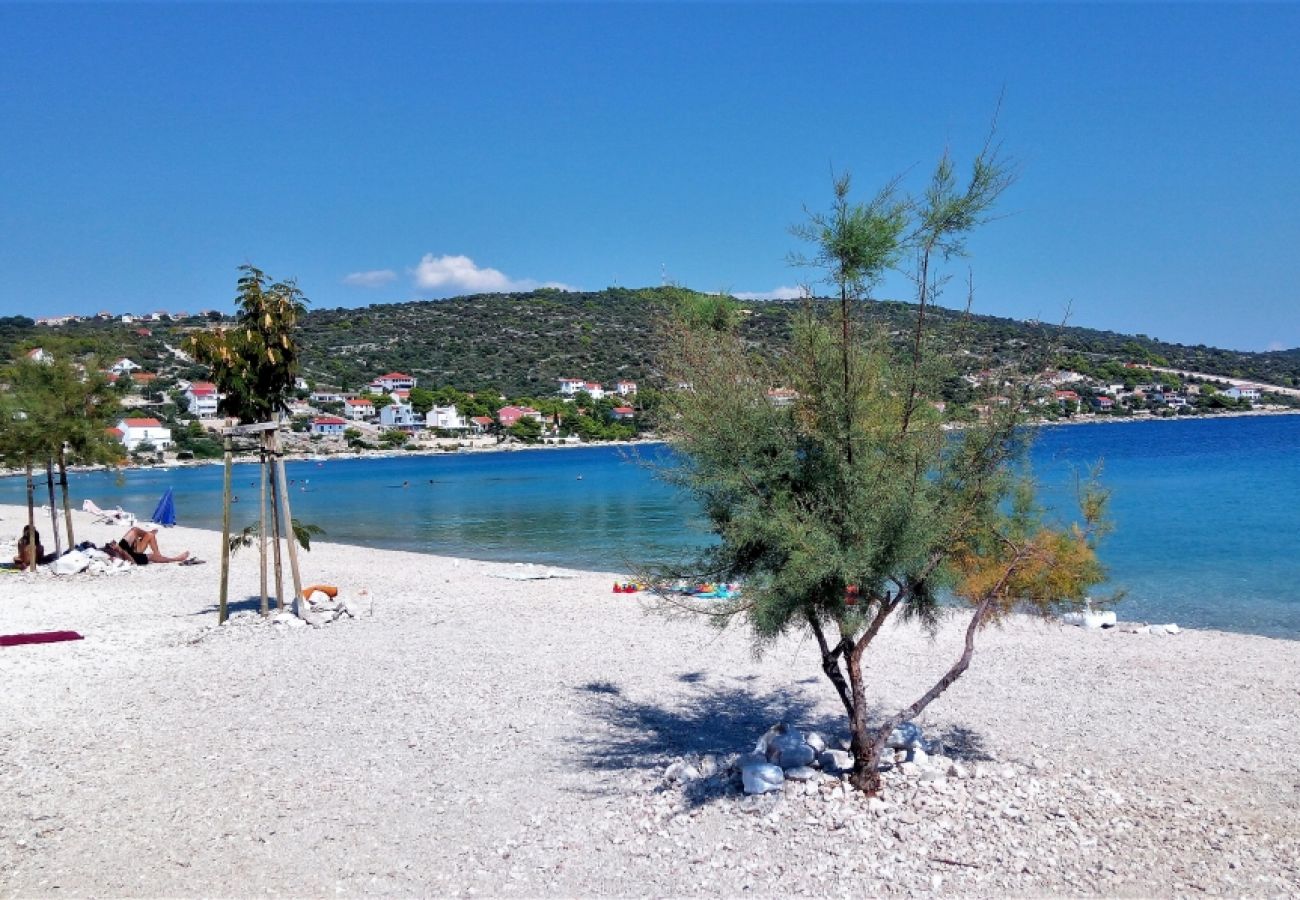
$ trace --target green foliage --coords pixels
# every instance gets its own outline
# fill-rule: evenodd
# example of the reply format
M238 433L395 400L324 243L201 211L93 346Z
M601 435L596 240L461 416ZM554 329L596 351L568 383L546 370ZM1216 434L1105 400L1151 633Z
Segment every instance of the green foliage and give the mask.
M409 439L409 435L405 432L399 429L390 429L383 432L379 437L380 442L384 447L393 448L404 446Z
M298 348L292 334L306 311L306 297L293 281L272 283L262 271L250 265L240 266L236 304L239 311L235 327L193 334L185 345L194 358L212 369L213 379L222 393L221 410L245 423L270 421L279 413L286 412L298 372Z
M408 401L415 412L421 416L425 416L433 407L436 401L436 397L434 392L425 388L415 387L409 391Z
M232 555L237 552L240 548L252 546L260 541L261 531L259 522L253 522L229 538L229 547ZM295 538L304 551L310 551L311 537L326 534L322 528L316 525L303 522L295 518L291 523L291 529ZM273 537L268 533L268 538Z
M542 424L530 416L523 416L505 430L508 434L526 443L538 443L542 432Z
M754 353L744 336L688 317L670 330L669 382L690 385L665 397L662 427L686 463L670 473L699 499L718 542L703 554L691 574L709 580L744 582L739 600L707 610L721 624L737 618L748 625L760 646L791 630L811 629L823 654L823 666L846 708L854 737L855 783L866 791L879 789L876 761L889 727L915 715L964 671L970 653L932 691L869 734L861 659L884 622L893 615L935 622L943 597L968 608L974 630L1020 607L1044 613L1081 602L1102 574L1093 550L1105 502L1100 491L1086 494L1083 525L1063 527L1047 522L1033 502L1031 485L1014 472L1025 451L1021 424L1034 386L1020 378L1011 404L991 407L987 419L950 436L935 405L954 375L919 317L903 346L862 322L863 297L896 260L914 261L919 311L927 313L942 284L937 265L962 251L968 233L986 218L1011 177L993 149L986 148L961 184L945 155L920 197L900 199L893 184L864 206L850 201L848 177L835 180L833 208L796 231L817 247L811 260L837 288L839 304L806 304L792 319L789 352L780 358ZM796 391L793 403L773 403L769 391L778 386ZM1019 361L1023 371L1039 372L1043 361L1026 352Z

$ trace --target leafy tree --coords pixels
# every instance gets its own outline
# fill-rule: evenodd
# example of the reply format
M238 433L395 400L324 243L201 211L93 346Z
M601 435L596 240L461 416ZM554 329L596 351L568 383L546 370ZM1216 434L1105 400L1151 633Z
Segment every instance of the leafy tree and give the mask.
M507 429L507 433L526 443L537 443L540 439L542 428L542 424L530 416L523 416Z
M744 622L762 645L787 632L808 629L819 647L823 669L844 708L851 732L852 784L869 794L880 791L880 757L893 728L919 714L968 669L980 630L1021 607L1043 613L1079 603L1103 575L1094 553L1105 497L1091 487L1082 492L1083 526L1054 526L1034 503L1032 485L1015 471L1026 445L1019 428L1035 390L1028 381L1017 386L1011 404L991 407L986 419L949 436L935 406L949 372L926 324L942 284L941 263L963 253L966 236L987 218L1012 177L993 146L985 147L962 183L945 155L919 198L901 197L892 184L865 205L851 201L848 176L835 179L833 207L795 230L816 249L808 263L822 272L836 294L831 307L807 302L793 321L791 352L784 360L754 354L727 316L687 317L670 331L669 378L688 387L667 396L663 428L685 464L667 472L697 496L719 541L700 558L691 576L744 583L738 599L702 609L664 595L672 604L710 613L718 623ZM914 702L871 721L864 663L876 637L892 617L912 618L933 626L949 611L967 616L963 650L939 679ZM901 348L881 329L866 329L861 314L874 284L902 260L911 260L917 303L915 321ZM778 385L798 392L793 404L773 404L767 392ZM1026 369L1041 372L1041 362L1026 360Z
M293 336L294 330L306 312L307 299L294 281L272 282L264 272L251 265L243 265L238 283L237 318L233 327L201 332L190 337L185 346L195 359L211 367L214 381L223 395L219 409L245 423L270 421L279 414L286 412L298 373L298 348Z
M434 392L424 388L416 387L410 390L408 400L414 411L421 416L426 416L435 404L436 398Z
M122 446L107 434L119 411L117 397L105 377L94 365L76 366L65 359L57 358L44 362L22 360L12 365L3 378L9 385L9 412L4 417L10 425L5 453L24 466L45 465L57 466L63 497L68 546L75 544L66 475L68 462L89 465L114 463L122 458Z

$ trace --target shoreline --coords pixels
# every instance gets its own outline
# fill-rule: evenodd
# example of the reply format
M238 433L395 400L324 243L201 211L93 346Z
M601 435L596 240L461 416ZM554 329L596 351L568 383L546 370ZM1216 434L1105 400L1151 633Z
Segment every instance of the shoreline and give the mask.
M0 864L6 896L402 895L543 897L788 895L792 875L816 895L1079 895L1291 894L1300 889L1300 843L1290 794L1300 722L1292 713L1300 643L1210 630L1158 637L1094 631L1016 617L981 634L971 669L919 721L969 773L933 780L891 771L881 803L869 805L830 776L759 798L745 797L726 766L778 720L842 736L843 715L811 642L791 633L756 658L747 633L647 614L639 596L611 595L607 574L567 570L537 582L509 579L512 566L319 542L302 559L304 581L333 583L358 606L358 616L317 629L264 623L256 614L258 554L245 549L231 567L232 625L215 627L219 535L179 526L160 533L163 550L195 549L207 566L153 565L105 577L0 575L0 609L6 632L75 629L82 641L0 649L0 745L6 750L6 790L0 793ZM933 638L912 624L887 627L871 664L874 697L890 708L909 702L961 651L961 621L943 621ZM718 774L683 783L664 777L673 762L719 765ZM108 540L121 532L74 512L79 539Z
M485 447L459 447L452 450L425 448L412 451L398 450L370 450L353 453L283 453L285 461L332 461L429 456L452 456L459 455L585 449L605 447L633 447L666 444L666 440L654 437L628 441L606 441L594 443L554 444L525 444ZM1055 420L1037 419L1025 421L1025 427L1040 427L1179 422L1300 415L1300 409L1275 409L1225 412L1195 416L1101 416L1086 414ZM130 470L159 470L224 465L221 459L203 460L174 460L159 464L137 464L128 462L118 466L68 466L68 472L84 472ZM0 478L22 477L26 474L21 470L0 468ZM234 456L236 464L255 461L255 453L251 452ZM945 423L944 429L959 430L964 426L960 423Z

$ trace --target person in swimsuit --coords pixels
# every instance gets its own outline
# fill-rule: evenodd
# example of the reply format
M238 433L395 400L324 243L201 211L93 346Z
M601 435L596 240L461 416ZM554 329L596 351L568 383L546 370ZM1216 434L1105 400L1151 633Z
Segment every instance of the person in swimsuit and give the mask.
M165 556L159 549L155 532L157 526L134 526L117 542L106 545L104 550L111 555L140 565L151 563L171 563L185 561L191 555L186 550L176 556Z

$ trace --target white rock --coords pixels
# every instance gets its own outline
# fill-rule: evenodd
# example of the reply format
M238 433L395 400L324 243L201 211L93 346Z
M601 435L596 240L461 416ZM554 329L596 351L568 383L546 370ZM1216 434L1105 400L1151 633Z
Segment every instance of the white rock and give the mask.
M818 761L824 771L832 773L838 773L850 770L853 765L853 757L849 752L842 750L825 750L818 756Z
M916 746L911 749L906 760L921 766L925 766L929 761L929 756L922 747Z
M784 778L791 781L809 781L818 775L818 771L806 765L793 767L784 770Z
M1168 633L1165 625L1149 625L1146 630L1149 634L1161 636L1164 636Z
M706 754L701 758L697 767L701 778L710 778L717 773L719 767L716 756L712 754Z
M812 748L815 754L819 755L827 749L827 745L823 737L818 732L809 732L805 738L805 742Z
M888 747L899 749L907 749L919 743L922 739L921 729L912 722L904 722L892 730L887 742Z
M768 740L766 755L768 761L785 769L806 766L812 763L816 755L811 747L803 741L803 737L797 730L791 729L789 732L775 736Z
M1177 624L1173 623L1168 624L1164 625L1164 630L1169 634L1173 635L1179 633L1181 629Z
M784 780L784 775L780 767L766 763L761 763L742 767L742 780L745 794L760 794L780 790Z
M670 782L686 782L696 780L700 778L701 774L696 767L684 761L679 760L669 765L665 772L665 779Z

